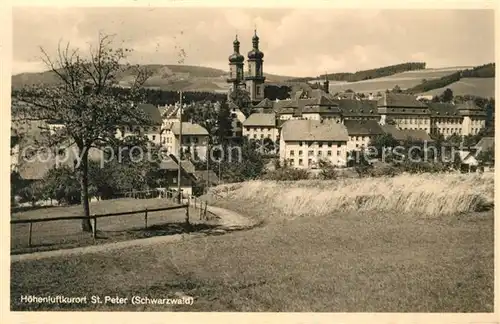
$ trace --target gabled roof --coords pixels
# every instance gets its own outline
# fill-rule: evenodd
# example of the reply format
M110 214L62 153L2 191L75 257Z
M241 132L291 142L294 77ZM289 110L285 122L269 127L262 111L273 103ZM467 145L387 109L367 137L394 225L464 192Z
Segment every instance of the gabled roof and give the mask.
M286 141L348 141L348 135L346 127L342 124L337 123L333 121L304 120L303 120L287 120L282 126L282 138Z
M260 102L256 105L253 107L258 108L273 108L273 101L272 101L267 98L266 98Z
M411 95L396 93L388 92L390 93L384 93L382 97L378 100L377 107L402 108L427 108L427 106L421 102L417 100L415 96Z
M215 173L213 170L198 170L194 172L198 180L201 181L206 182L207 180L210 184L211 185L216 185L220 184L219 179L219 178Z
M182 135L209 135L207 130L200 125L189 122L182 122ZM175 135L179 135L180 131L180 123L178 122L176 123L172 123L171 128L171 129L174 134Z
M344 120L344 124L347 130L349 136L366 135L380 135L384 133L384 131L376 120Z
M258 126L275 127L276 125L276 115L273 113L253 113L243 122L243 126Z
M477 148L481 148L481 150L486 151L490 149L494 149L495 145L495 139L496 138L492 137L487 136L489 137L484 137L479 140L479 142L474 146Z
M162 116L159 109L155 106L151 104L141 104L137 105L138 109L143 111L148 119L150 120L152 124L159 125L163 124L162 123Z

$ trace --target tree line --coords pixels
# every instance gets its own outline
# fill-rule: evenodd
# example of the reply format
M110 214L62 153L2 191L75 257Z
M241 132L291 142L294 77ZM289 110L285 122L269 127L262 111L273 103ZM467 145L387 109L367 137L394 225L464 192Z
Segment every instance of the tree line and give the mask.
M412 94L426 92L432 90L441 88L449 85L460 80L462 78L490 78L495 77L495 63L490 63L484 65L478 66L471 69L462 70L458 71L446 76L436 79L429 80L425 80L420 84L406 90L405 92Z
M407 62L409 63L404 63L388 66L373 69L358 71L354 73L341 73L323 74L316 77L295 78L287 81L296 82L307 82L318 79L318 78L323 79L327 76L329 80L336 81L342 81L353 82L384 77L403 72L416 70L420 70L425 69L427 63L423 62Z

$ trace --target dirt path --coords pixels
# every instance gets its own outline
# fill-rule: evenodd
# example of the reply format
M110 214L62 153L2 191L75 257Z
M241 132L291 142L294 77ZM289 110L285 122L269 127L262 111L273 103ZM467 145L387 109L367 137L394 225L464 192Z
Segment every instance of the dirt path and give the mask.
M191 234L180 234L132 240L105 244L88 246L68 249L55 250L15 255L11 255L11 262L16 262L28 260L35 260L48 258L83 254L88 253L110 252L110 251L138 246L146 246L167 243L172 243L202 235L204 233L195 233ZM219 221L220 225L216 227L213 231L219 234L223 234L229 231L247 229L257 225L249 219L233 211L218 207L208 205L207 210L219 217ZM209 234L210 232L205 233Z

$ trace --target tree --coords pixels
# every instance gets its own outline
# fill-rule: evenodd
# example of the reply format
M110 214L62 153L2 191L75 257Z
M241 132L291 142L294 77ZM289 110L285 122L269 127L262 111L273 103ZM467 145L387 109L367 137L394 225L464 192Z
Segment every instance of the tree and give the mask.
M67 204L76 204L81 203L80 184L78 179L73 170L66 166L62 166L50 169L43 179L43 189L46 196L51 199L56 199L59 203L63 202Z
M441 96L441 101L447 103L452 101L453 99L453 91L451 89L447 88L443 93Z
M235 89L229 93L229 100L235 104L247 117L251 114L251 100L249 92L243 89L237 88Z
M401 88L397 85L395 85L395 86L392 90L392 92L396 93L400 93L402 92Z
M92 231L89 207L88 156L90 147L103 147L114 137L118 126L125 126L142 125L149 122L146 116L137 108L131 106L131 101L140 101L139 90L151 74L148 71L129 64L122 64L131 50L113 47L113 36L100 34L96 48L90 46L88 55L83 55L79 49L70 49L69 42L66 47L59 46L56 57L52 58L42 47L41 50L44 62L59 82L56 86L50 87L35 86L31 88L25 88L17 94L20 100L30 103L36 108L28 110L24 118L39 120L54 120L64 126L51 135L48 145L53 146L70 140L71 144L75 144L81 157L81 163L77 165L78 177L81 189L81 199L84 218L82 222L82 231ZM113 90L118 82L118 77L123 74L132 75L132 80L129 92L120 94Z

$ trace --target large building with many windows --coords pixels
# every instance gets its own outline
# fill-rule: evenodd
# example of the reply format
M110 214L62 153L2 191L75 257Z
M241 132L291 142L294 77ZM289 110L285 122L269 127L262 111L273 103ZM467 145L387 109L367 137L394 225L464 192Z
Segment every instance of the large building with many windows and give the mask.
M288 120L281 127L280 145L279 153L281 162L291 167L309 169L318 167L318 163L322 160L327 161L336 166L346 166L347 160L347 143L349 138L347 130L344 125L333 121L307 120Z

